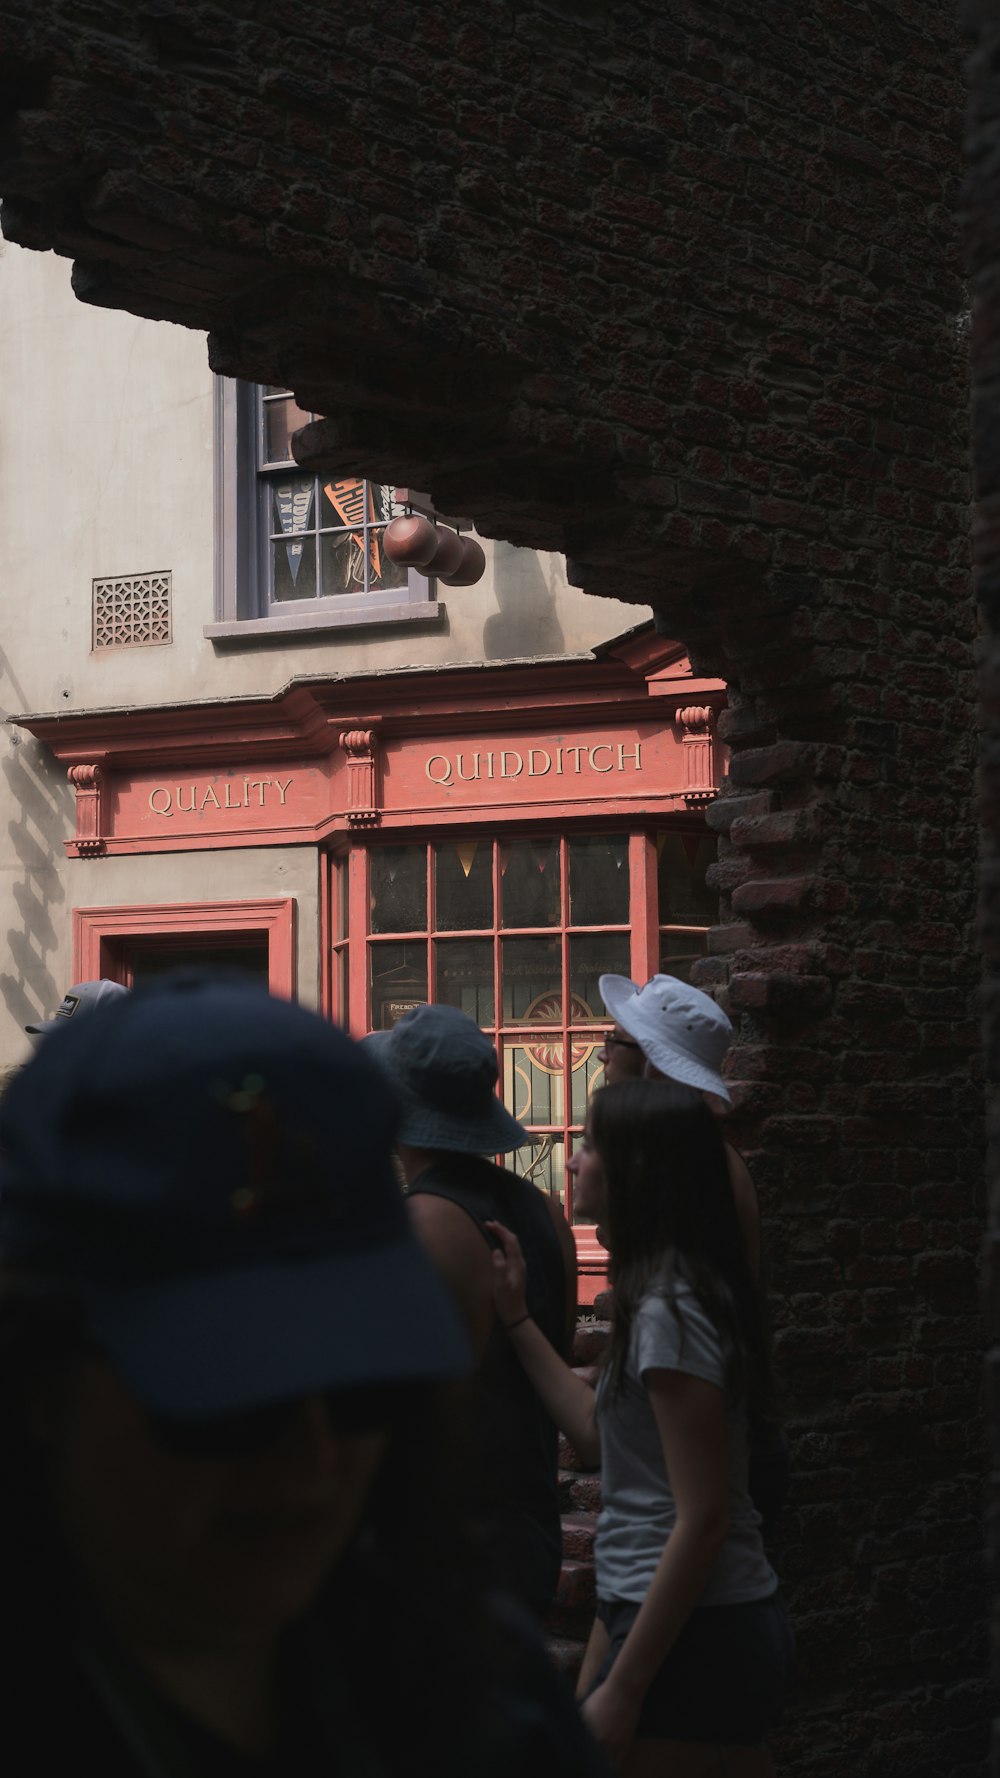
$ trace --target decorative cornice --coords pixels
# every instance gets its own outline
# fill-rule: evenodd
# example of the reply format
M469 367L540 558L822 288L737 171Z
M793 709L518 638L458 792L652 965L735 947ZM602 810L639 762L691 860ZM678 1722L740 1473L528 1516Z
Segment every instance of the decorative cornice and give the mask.
M340 745L347 757L348 773L348 805L346 817L349 826L353 828L370 828L378 825L381 818L378 801L376 733L373 728L345 730L340 734Z
M645 634L630 642L630 662L603 651L598 655L544 661L402 670L341 679L330 677L295 680L275 695L137 708L21 715L12 720L46 743L65 765L102 762L107 770L251 763L263 757L275 763L322 758L338 748L341 732L366 731L376 722L383 742L398 735L468 734L494 719L513 732L556 717L578 726L652 716L651 700L702 698L720 708L725 700L725 684L715 679L692 679L676 644ZM669 662L667 680L655 678L656 661ZM661 700L654 713L670 720Z
M681 730L685 757L685 780L683 793L685 804L692 809L702 808L719 794L716 777L714 722L715 712L711 705L689 705L678 710L675 718Z
M76 836L67 846L70 855L82 858L101 857L107 849L104 835L102 785L105 777L98 762L86 762L69 766L67 776L76 793Z

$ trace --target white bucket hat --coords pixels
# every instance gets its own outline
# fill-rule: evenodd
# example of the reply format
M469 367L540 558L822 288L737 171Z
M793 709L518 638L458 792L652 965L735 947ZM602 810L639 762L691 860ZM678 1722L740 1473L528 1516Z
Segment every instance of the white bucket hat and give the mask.
M627 977L606 973L599 978L599 990L610 1017L639 1044L649 1063L668 1078L713 1094L731 1104L731 1097L720 1070L732 1035L732 1024L719 1006L706 993L675 977L658 973L640 988Z

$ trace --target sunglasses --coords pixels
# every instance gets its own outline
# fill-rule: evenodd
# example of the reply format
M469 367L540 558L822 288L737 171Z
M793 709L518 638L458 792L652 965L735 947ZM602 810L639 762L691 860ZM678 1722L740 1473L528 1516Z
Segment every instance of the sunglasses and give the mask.
M149 1426L158 1446L172 1455L200 1460L223 1460L264 1455L280 1446L289 1435L303 1403L295 1400L266 1406L237 1414L200 1421L149 1416ZM346 1438L363 1436L388 1429L399 1417L412 1392L398 1387L382 1386L327 1392L322 1397L334 1436Z
M641 1050L642 1046L634 1040L620 1036L613 1032L609 1032L604 1036L603 1046L606 1050L616 1046Z

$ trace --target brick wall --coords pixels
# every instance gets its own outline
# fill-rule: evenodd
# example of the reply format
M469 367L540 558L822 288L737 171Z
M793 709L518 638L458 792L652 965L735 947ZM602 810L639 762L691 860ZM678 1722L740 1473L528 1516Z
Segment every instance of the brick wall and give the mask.
M973 433L977 506L974 542L977 586L984 628L980 685L983 724L982 771L982 809L985 828L981 877L980 924L986 971L985 1004L986 1056L994 1096L989 1126L988 1172L990 1200L984 1274L988 1327L987 1399L990 1403L993 1463L987 1523L990 1568L995 1590L1000 1570L1000 1187L1000 1131L995 1094L1000 1033L1000 997L996 963L1000 955L1000 579L1000 234L1000 178L998 174L996 118L1000 115L1000 5L974 0L963 8L964 23L972 43L967 139L968 166L963 217L972 289ZM994 1596L994 1679L1000 1679L997 1631L1000 1613ZM990 1772L1000 1775L1000 1737L995 1732Z
M764 1198L779 1345L799 1468L782 1565L801 1630L801 1688L782 1746L788 1773L920 1778L978 1770L985 1713L980 1517L983 1464L976 1264L983 1218L974 890L972 611L967 558L965 298L954 225L962 105L958 30L950 7L918 0L704 5L703 0L502 0L373 8L252 0L0 0L0 187L10 237L72 255L81 298L207 329L218 370L293 385L306 406L331 415L299 437L302 460L431 488L441 504L516 542L564 550L587 590L655 603L665 627L730 684L731 787L709 817L720 834L723 914L703 976L738 1019L739 1128Z

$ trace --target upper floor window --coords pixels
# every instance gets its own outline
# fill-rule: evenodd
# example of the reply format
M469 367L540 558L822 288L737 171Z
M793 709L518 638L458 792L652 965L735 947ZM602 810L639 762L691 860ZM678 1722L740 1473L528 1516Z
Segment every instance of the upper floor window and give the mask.
M384 549L384 528L400 511L393 488L357 477L330 477L308 473L294 463L291 436L316 416L299 408L290 390L216 379L216 484L217 576L216 621L205 630L215 640L385 622L426 621L440 615L431 581L389 560Z

